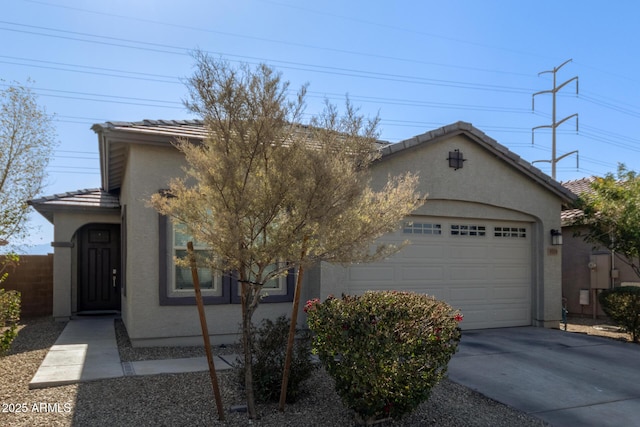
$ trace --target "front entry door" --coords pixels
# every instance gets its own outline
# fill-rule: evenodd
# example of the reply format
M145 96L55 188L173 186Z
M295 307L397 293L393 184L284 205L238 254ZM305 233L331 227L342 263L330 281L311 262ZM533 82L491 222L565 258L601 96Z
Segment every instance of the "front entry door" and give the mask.
M121 301L120 294L120 226L116 224L90 224L83 227L79 232L78 263L79 267L78 282L78 311L87 311L120 310Z

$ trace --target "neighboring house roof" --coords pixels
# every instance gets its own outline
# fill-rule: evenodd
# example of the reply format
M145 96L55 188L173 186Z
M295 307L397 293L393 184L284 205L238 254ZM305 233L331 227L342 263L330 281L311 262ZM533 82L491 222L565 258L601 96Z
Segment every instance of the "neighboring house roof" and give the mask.
M110 211L120 208L119 199L117 195L111 194L99 189L86 189L76 191L63 193L50 196L45 196L37 199L29 200L27 203L32 206L48 220L53 223L54 212L67 211L71 210L75 212L80 210L101 211Z
M577 196L587 193L591 193L593 191L591 185L595 180L596 178L592 176L574 180L562 182L562 186L569 190ZM570 226L579 218L583 215L583 210L568 208L561 211L561 222L562 226Z
M567 181L561 183L564 187L568 189L578 196L585 193L589 193L593 192L591 185L595 180L597 178L592 176L593 177L587 177L575 180Z
M420 145L437 143L443 139L462 134L469 138L493 153L496 157L509 164L558 196L566 203L570 202L576 199L576 195L558 182L510 150L505 146L499 143L471 124L471 123L460 121L455 123L439 128L400 142L386 146L381 149L382 156L382 160L393 155Z
M561 224L563 227L573 225L578 218L582 217L584 212L580 209L567 209L562 211L561 212Z

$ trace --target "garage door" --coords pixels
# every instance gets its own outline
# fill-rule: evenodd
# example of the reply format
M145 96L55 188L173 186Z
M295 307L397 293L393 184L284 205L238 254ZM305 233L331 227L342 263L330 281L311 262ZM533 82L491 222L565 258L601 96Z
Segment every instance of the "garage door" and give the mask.
M380 262L349 267L345 287L348 293L357 294L369 290L397 289L425 293L447 302L464 313L463 329L475 329L531 325L531 226L527 223L428 217L414 217L406 222L402 230L384 240L392 242L408 240L412 242L396 255Z

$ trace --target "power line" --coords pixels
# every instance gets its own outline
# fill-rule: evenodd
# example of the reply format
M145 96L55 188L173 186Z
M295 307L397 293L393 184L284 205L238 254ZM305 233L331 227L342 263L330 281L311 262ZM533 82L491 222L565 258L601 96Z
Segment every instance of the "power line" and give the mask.
M389 105L406 105L414 107L417 106L427 106L437 108L461 109L470 110L471 105L457 104L449 104L448 107L446 103L427 103L423 101L417 101L418 103L422 103L422 105L418 104L412 104L413 101L409 100L402 100L396 104L392 101L388 102ZM582 96L580 98L585 100L586 102L590 102L603 107L612 109L612 111L620 112L624 113L625 109L628 112L634 113L633 110L620 107L623 111L615 110L616 106L615 103L610 103L601 100L596 97ZM143 80L153 81L154 77L151 76L151 73L143 73L129 72L133 75L125 76L117 76L124 78L136 78L135 74ZM361 99L357 99L361 102L374 102L378 103L386 98L364 97ZM484 108L488 108L485 110L478 110L481 111L510 112L519 112L518 109L512 109L515 111L503 111L499 109L502 107L490 107L478 106ZM382 122L384 123L388 123L389 126L411 126L408 124L400 124L400 121L395 121L391 120ZM98 72L100 67L91 67L85 66L84 70ZM597 135L597 131L593 133L588 133L584 136L591 136L592 138L601 138ZM94 99L85 99L90 101L105 102L111 102L113 101ZM42 68L46 66L59 66L55 63L49 60L49 64L45 64ZM499 132L508 132L519 133L519 131L515 130L508 131L503 129ZM104 69L111 73L120 72L112 69ZM138 104L132 103L132 105L155 106L157 105ZM619 147L625 147L629 145L619 143L618 141ZM300 64L300 66L308 66L313 67L313 65L307 64ZM121 102L129 97L119 97ZM27 64L17 64L15 65L28 66L31 66ZM78 123L80 122L67 121L61 120L70 123ZM491 127L483 127L483 129L488 129ZM83 99L80 97L78 98L71 98L74 99ZM64 118L71 118L71 116L67 116ZM100 97L100 94L94 94L99 97ZM146 74L150 74L147 79ZM359 70L350 70L354 72ZM101 36L92 36L95 37L103 37ZM130 42L137 43L136 41L132 41ZM122 46L127 47L131 48L131 46ZM170 76L164 76L166 77L173 78ZM162 102L170 102L168 101L159 101ZM172 54L176 52L168 52ZM128 71L120 71L124 73ZM461 84L465 82L457 82ZM154 102L158 100L150 100ZM77 117L73 117L74 119L78 119ZM101 122L105 120L97 120ZM114 103L116 104L120 102L113 102ZM241 57L236 55L235 55L235 57ZM85 97L90 95L86 94ZM155 44L161 46L163 45Z
M84 74L125 78L153 82L176 84L181 84L178 77L167 77L172 80L154 78L155 74L128 71L105 68L63 63L50 61L37 60L22 58L18 58L7 56L0 56L2 58L12 59L13 61L0 61L0 63L11 65L16 65L35 68L69 72ZM36 62L52 65L41 65L16 62L15 61ZM83 68L77 70L64 67L72 67ZM125 75L115 74L115 73L120 73Z
M292 61L270 60L251 56L247 56L218 52L209 52L209 53L232 58L243 58L261 62L279 63L282 68L319 73L364 78L385 81L391 81L424 85L432 85L442 87L452 87L476 90L493 91L509 93L530 93L530 89L504 86L505 85L481 84L439 79L432 79L422 77L369 71L319 65L307 64ZM61 33L109 40L109 42L85 39L69 36L62 36L54 34L47 34L0 27L0 30L21 32L48 37L52 37L133 49L144 50L159 53L165 53L186 55L192 50L182 47L172 46L156 43L145 42L115 37L94 35L87 33L55 29L54 28L0 21L1 24L32 28ZM131 43L154 47L144 47L121 44L121 42ZM176 52L165 49L174 49L182 52ZM157 48L163 46L164 50Z
M387 105L403 105L417 107L427 107L445 109L462 109L466 110L502 112L515 113L529 113L528 109L506 107L479 105L449 103L431 102L418 100L350 95L351 100ZM141 101L173 105L177 108L183 105L182 102L154 99L123 96L109 95L102 94L34 87L33 90L40 96L46 96L112 103L148 106L158 106L154 104L142 104L132 101ZM341 94L307 91L309 98L324 98L335 99L338 97L343 98ZM58 116L68 118L78 118L80 117ZM8 84L0 84L0 86L8 87ZM107 98L103 100L90 97ZM48 94L42 92L52 92L55 94ZM71 97L68 95L80 95ZM105 121L100 119L95 119L99 121ZM79 118L83 120L86 118Z
M56 149L55 152L60 153L64 153L83 154L93 154L97 155L98 153L94 151L85 151L67 150L62 150Z
M48 69L125 78L137 79L147 81L177 84L181 82L179 77L106 68L56 62L36 60L25 58L18 58L7 56L0 56L0 58L5 58L22 61L37 62L52 65L39 65L18 63L7 61L0 61L2 63ZM386 78L404 78L409 83L419 83L428 84L430 80L434 85L481 90L494 90L498 88L504 92L520 93L520 91L529 91L528 89L514 88L506 88L501 86L476 84L455 81L428 79L412 76L406 76L384 73L377 73ZM600 106L640 118L640 113L588 95L579 97ZM102 36L76 32L68 32L73 34L80 34L98 38L105 38L136 43L147 44L157 46L167 46L163 44L143 42L134 40ZM323 68L347 71L351 73L366 72L361 70L355 70L330 67ZM28 26L53 31L67 32L66 30L61 30L44 27ZM313 64L288 63L309 67L320 67ZM74 70L67 68L61 68L57 66L81 68L85 70ZM181 49L185 51L189 49L168 46L175 49ZM314 69L303 69L301 70L322 72ZM12 25L25 25L0 21ZM45 34L39 34L43 36L53 36ZM414 80L416 79L423 80L422 82ZM133 46L121 46L130 48ZM373 75L368 78L375 78ZM489 70L496 72L498 70ZM490 111L497 111L492 109Z
M297 42L271 39L244 34L240 34L220 31L211 29L154 20L128 16L69 6L52 4L47 2L34 0L22 0L28 2L87 13L145 23L195 31L228 36L289 46L301 47L307 49L326 51L366 57L418 64L483 72L530 77L530 74L519 73L502 70L496 70L450 64L443 64L438 62L418 60L410 58L405 58L348 50L331 47L311 45ZM478 43L469 42L476 45ZM434 35L429 36L439 37Z
M84 172L68 170L48 170L49 173L54 174L68 174L89 175L100 175L100 171L92 172Z
M264 2L279 6L302 10L306 13L320 14L369 25L377 26L383 28L410 33L416 35L420 35L454 42L463 44L467 44L472 46L489 48L506 51L514 53L523 54L530 56L536 56L543 57L543 56L502 47L492 46L476 42L449 37L417 30L410 29L405 27L399 27L383 23L378 23L358 18L348 17L323 10L323 11L316 10L303 7L298 4L287 4L274 1L264 0Z
M98 161L99 159L99 157L92 157L72 156L63 156L55 155L54 154L53 159L64 159L83 160L94 160Z

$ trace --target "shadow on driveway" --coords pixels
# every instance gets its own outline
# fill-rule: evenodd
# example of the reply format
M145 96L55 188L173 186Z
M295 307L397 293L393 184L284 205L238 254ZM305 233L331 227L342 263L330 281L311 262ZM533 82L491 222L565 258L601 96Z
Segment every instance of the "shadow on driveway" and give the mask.
M490 398L548 422L555 426L640 426L640 345L598 337L568 333L561 330L527 327L464 331L459 350L449 364L448 372L451 380L477 391Z

